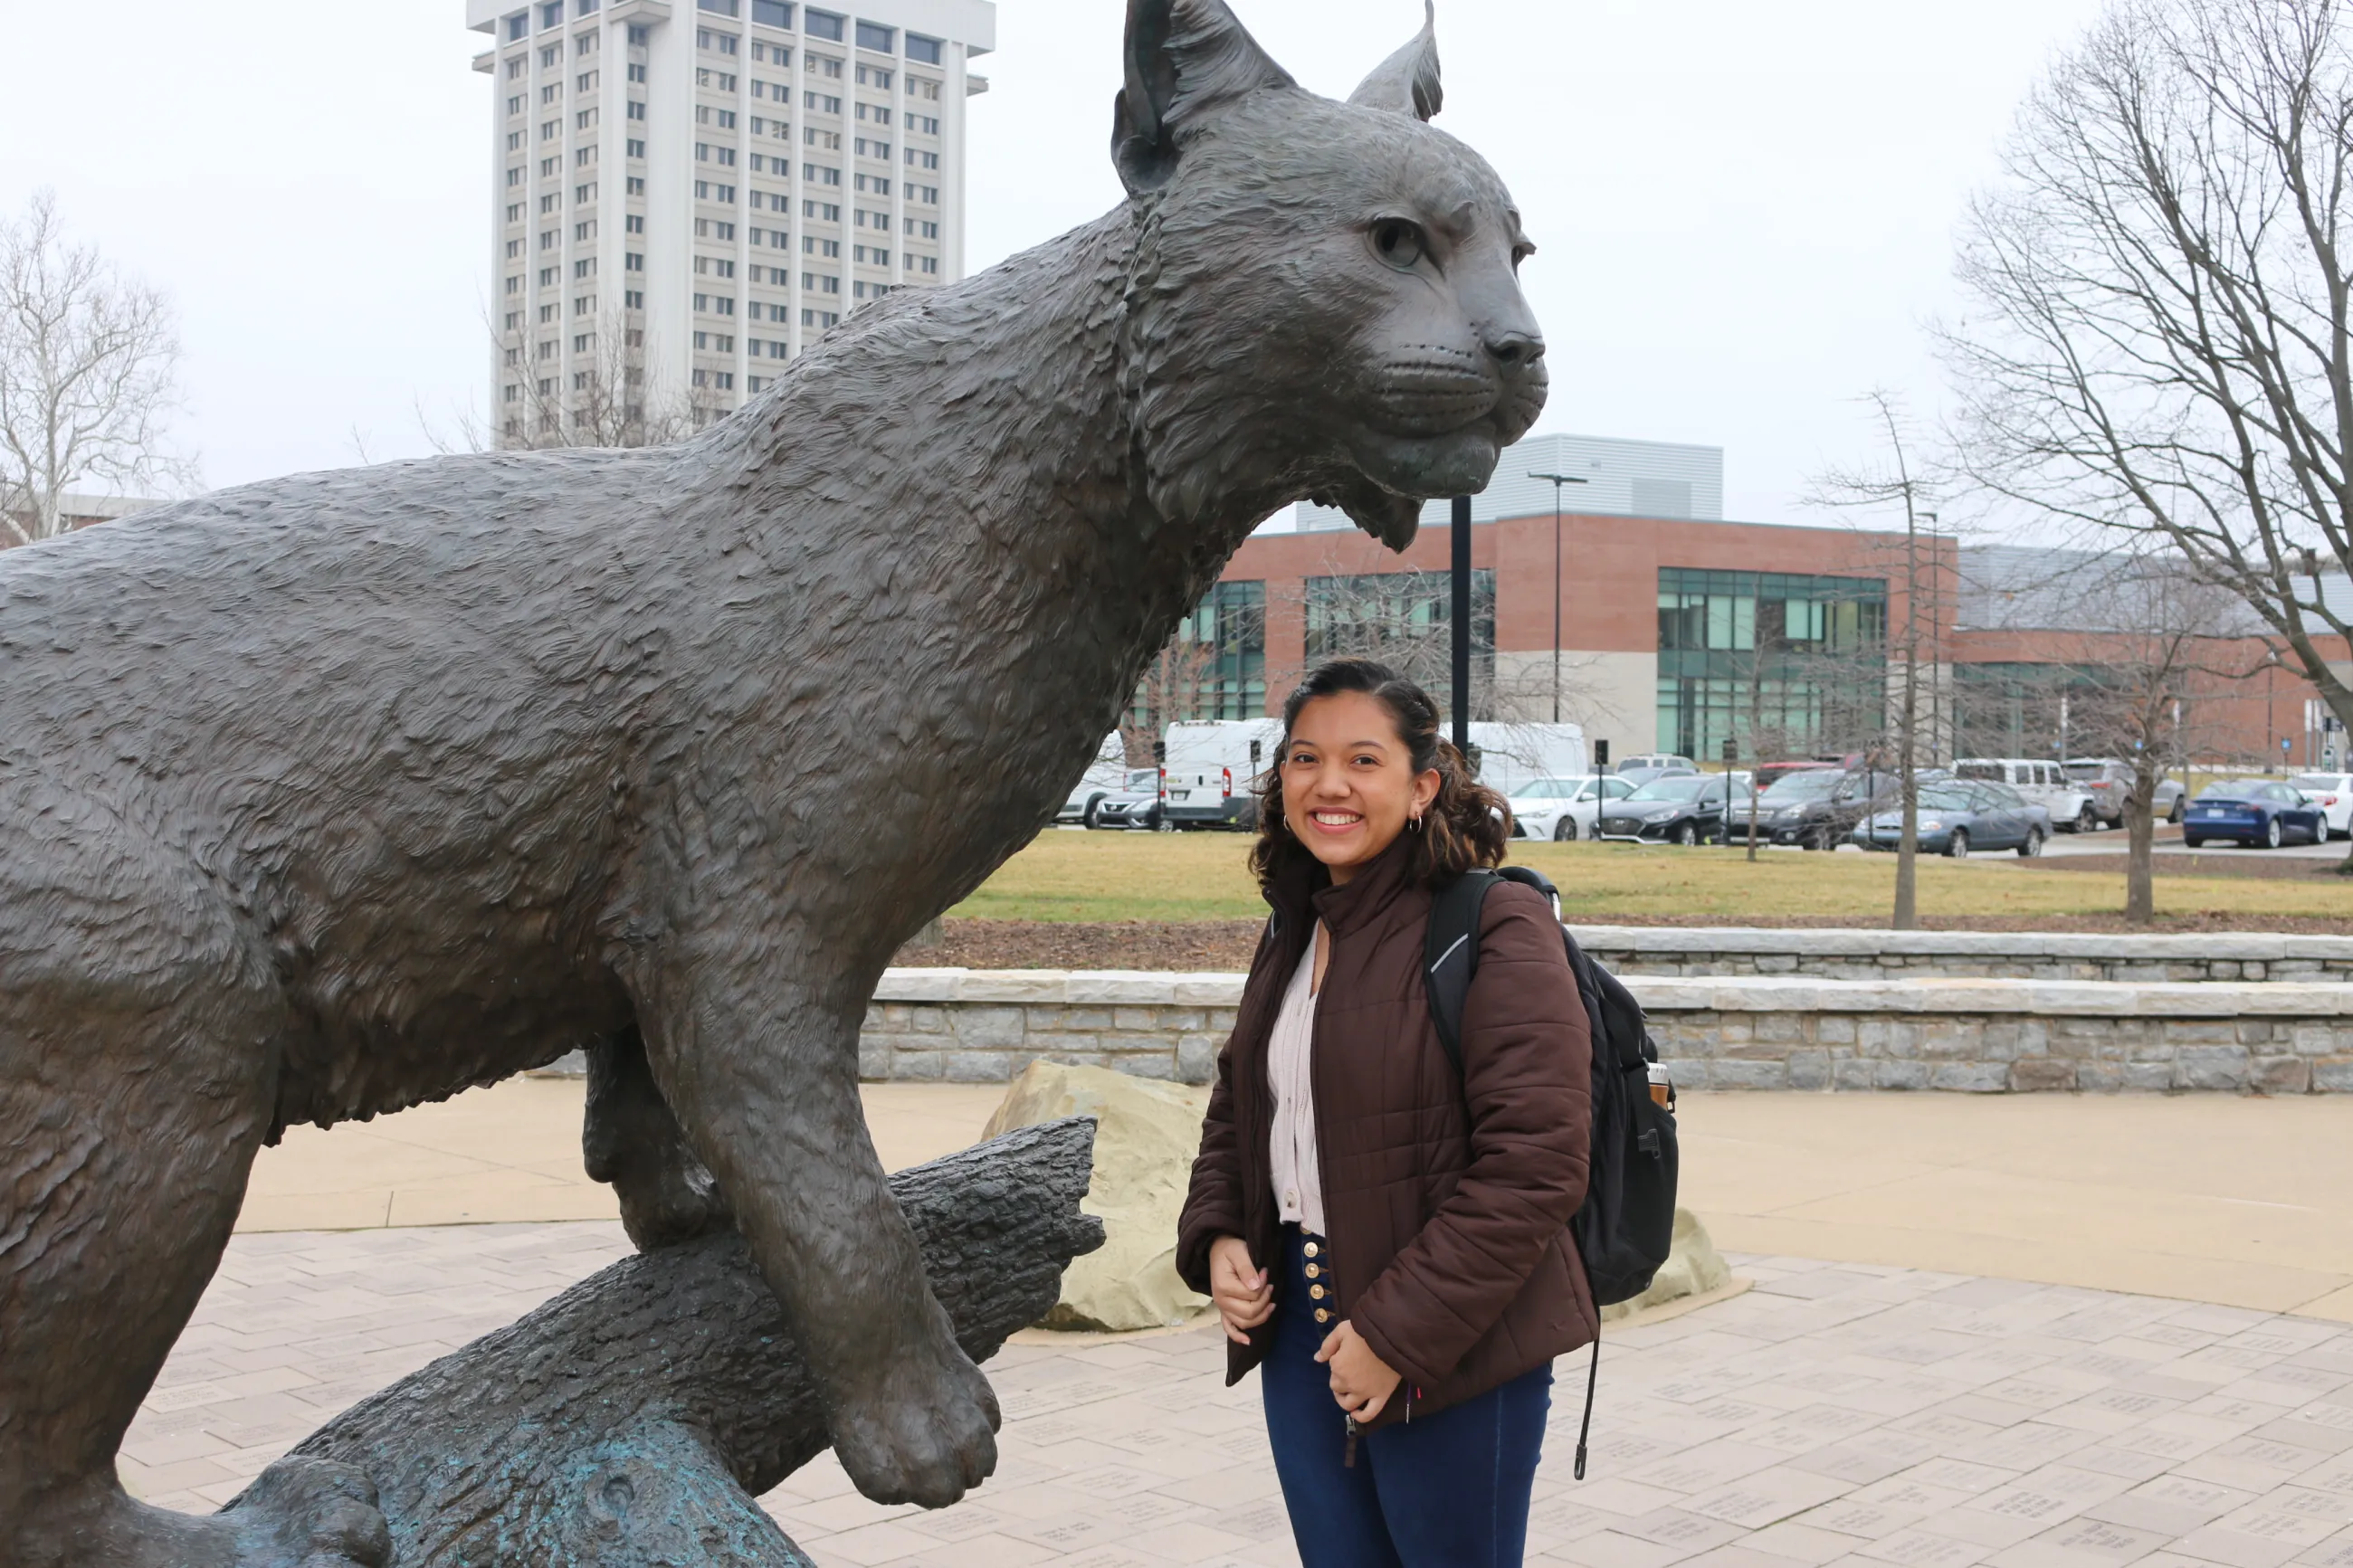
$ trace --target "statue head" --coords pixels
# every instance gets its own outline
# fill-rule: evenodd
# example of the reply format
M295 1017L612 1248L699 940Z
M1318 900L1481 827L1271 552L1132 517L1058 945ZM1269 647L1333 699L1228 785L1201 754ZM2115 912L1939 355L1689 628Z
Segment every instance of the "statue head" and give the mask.
M1394 549L1410 542L1425 500L1483 489L1504 447L1528 431L1546 399L1544 340L1517 281L1518 266L1533 250L1504 183L1478 153L1427 123L1442 101L1433 21L1341 103L1305 91L1261 48L1221 0L1129 0L1124 86L1118 100L1113 153L1142 222L1129 303L1128 385L1155 505L1171 518L1200 517L1240 484L1270 507L1302 495L1338 508Z

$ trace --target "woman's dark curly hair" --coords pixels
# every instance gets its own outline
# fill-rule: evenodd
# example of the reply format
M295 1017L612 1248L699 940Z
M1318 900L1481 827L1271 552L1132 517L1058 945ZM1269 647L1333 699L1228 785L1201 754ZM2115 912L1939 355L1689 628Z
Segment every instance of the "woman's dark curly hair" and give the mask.
M1382 663L1362 658L1341 658L1318 667L1290 696L1284 706L1282 746L1259 785L1259 836L1250 862L1262 888L1271 890L1287 873L1314 860L1312 853L1291 831L1284 806L1282 769L1300 713L1313 700L1347 693L1370 695L1388 712L1408 751L1415 775L1435 769L1440 775L1440 788L1418 833L1408 832L1413 859L1408 875L1418 885L1434 888L1453 880L1471 868L1499 865L1504 858L1510 832L1508 806L1503 796L1475 781L1461 752L1441 737L1438 706L1419 686Z

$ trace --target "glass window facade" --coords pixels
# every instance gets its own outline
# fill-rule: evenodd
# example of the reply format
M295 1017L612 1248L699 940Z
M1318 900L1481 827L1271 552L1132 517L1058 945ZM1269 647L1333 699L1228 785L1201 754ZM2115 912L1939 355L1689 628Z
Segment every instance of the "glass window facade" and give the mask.
M1886 728L1887 583L1877 579L1662 567L1659 580L1658 749L1704 760L1852 752L1871 744Z
M1445 710L1451 699L1452 587L1448 574L1408 571L1397 574L1312 577L1305 581L1305 653L1310 666L1341 657L1371 658L1386 663L1425 688ZM1472 719L1493 720L1496 661L1496 578L1493 569L1473 572L1472 600Z
M1174 721L1252 719L1265 715L1267 697L1265 672L1265 584L1254 582L1220 582L1180 625L1175 637L1146 672L1132 703L1134 726L1155 732Z

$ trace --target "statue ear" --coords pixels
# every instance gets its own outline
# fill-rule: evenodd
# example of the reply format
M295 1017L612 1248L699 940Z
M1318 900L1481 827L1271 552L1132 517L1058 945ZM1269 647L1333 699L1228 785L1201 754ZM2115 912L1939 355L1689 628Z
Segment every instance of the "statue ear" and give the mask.
M1364 80L1347 101L1356 106L1410 115L1426 122L1442 108L1443 93L1434 29L1434 0L1426 0L1426 25L1419 36L1388 58Z
M1128 0L1124 87L1118 98L1113 142L1114 162L1131 195L1163 185L1174 172L1182 132L1208 110L1258 90L1295 87L1295 82L1249 34L1222 0Z

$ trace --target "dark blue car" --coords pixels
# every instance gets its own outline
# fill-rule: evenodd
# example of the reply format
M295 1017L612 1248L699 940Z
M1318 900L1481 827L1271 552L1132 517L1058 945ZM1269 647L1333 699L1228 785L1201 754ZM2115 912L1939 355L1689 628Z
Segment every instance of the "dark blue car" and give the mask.
M2195 849L2210 840L2223 840L2276 849L2292 838L2314 844L2325 842L2328 832L2324 808L2310 804L2299 791L2286 784L2266 780L2219 781L2208 785L2187 808L2183 818L2185 846Z

